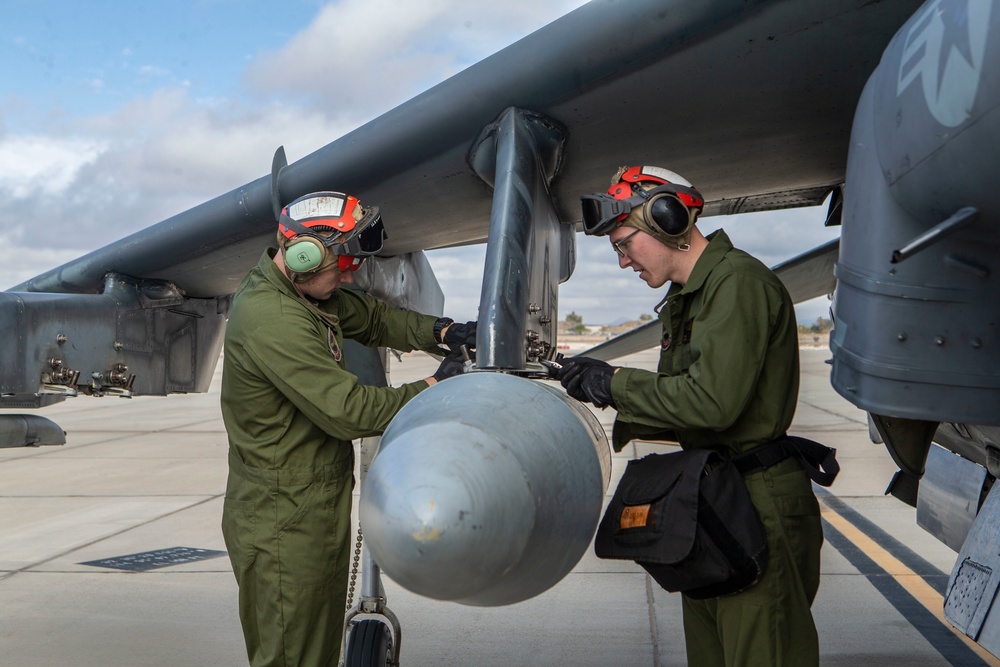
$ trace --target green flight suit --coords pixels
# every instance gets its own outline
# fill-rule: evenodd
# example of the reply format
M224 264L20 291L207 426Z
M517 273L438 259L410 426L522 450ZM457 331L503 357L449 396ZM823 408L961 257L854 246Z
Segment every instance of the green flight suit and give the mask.
M274 249L265 253L239 286L233 301L226 332L221 399L223 416L229 437L229 474L222 521L224 537L239 587L239 611L251 665L336 665L340 654L351 543L350 518L353 477L353 439L381 433L402 405L428 386L423 380L396 388L363 386L343 366L342 344L345 337L369 346L386 346L401 350L434 349L433 324L437 318L394 308L362 293L341 289L319 307L331 316L332 327L308 306L272 261Z
M659 316L664 326L658 373L624 367L615 374L610 387L618 412L613 435L616 450L632 438L675 439L685 448L727 445L735 454L783 435L791 423L797 400L799 375L797 330L792 303L785 288L770 270L748 254L734 248L724 230L708 235L709 242L685 285L672 284ZM819 556L823 539L818 506L810 481L796 459L789 459L746 477L747 488L768 534L769 562L761 582L738 594L705 600L683 599L685 637L689 664L701 667L716 665L806 666L818 664L818 639L810 608L819 584Z

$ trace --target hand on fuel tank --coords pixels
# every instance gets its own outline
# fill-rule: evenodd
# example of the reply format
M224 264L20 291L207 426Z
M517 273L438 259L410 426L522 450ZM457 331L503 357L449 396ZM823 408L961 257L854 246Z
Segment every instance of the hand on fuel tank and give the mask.
M448 354L441 362L438 368L433 375L433 379L439 382L444 380L464 373L466 360L466 355L459 349ZM474 353L469 352L469 360L474 361L475 358Z
M608 406L615 407L611 393L611 381L616 368L603 361L587 357L568 357L560 361L562 368L556 371L555 376L570 396L580 401L593 403L596 407L603 408Z

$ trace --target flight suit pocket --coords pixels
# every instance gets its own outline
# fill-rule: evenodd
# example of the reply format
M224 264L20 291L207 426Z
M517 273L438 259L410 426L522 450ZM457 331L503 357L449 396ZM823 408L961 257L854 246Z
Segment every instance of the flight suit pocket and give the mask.
M287 512L279 512L278 540L283 566L283 583L301 587L322 585L338 574L338 561L346 552L347 532L350 522L350 492L340 493L344 484L332 481L316 481L307 485L283 489L288 497L278 506L285 505Z
M800 581L807 599L811 601L818 590L820 574L820 562L819 555L823 540L823 534L818 502L812 490L810 481L796 458L789 458L763 473L764 481L768 488L771 501L769 515L771 537L774 542L774 548L783 552L783 561L780 567L790 576L794 576Z
M256 516L253 501L242 501L225 498L224 503L222 529L225 544L234 567L244 570L250 567L256 558L256 550L254 542L254 536L256 532Z

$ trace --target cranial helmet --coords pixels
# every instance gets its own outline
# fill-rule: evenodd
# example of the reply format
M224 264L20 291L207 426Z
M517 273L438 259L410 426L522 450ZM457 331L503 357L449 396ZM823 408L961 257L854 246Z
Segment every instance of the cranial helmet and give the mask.
M293 282L302 282L322 271L336 266L342 271L356 271L367 257L379 253L386 237L378 207L362 207L356 198L339 192L316 192L298 198L282 209L279 219L278 240L286 267Z
M685 250L689 247L691 228L704 206L704 198L687 180L670 170L651 166L621 167L613 176L611 186L606 193L581 196L584 232L590 235L605 235L618 226L627 226L642 230L667 245Z

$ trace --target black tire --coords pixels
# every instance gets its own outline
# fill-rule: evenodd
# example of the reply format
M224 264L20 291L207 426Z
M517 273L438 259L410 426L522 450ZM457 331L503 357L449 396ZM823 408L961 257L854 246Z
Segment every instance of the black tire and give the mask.
M387 626L383 622L373 619L365 619L353 625L348 640L345 659L345 667L385 667L390 663L392 655L392 647L391 634Z

